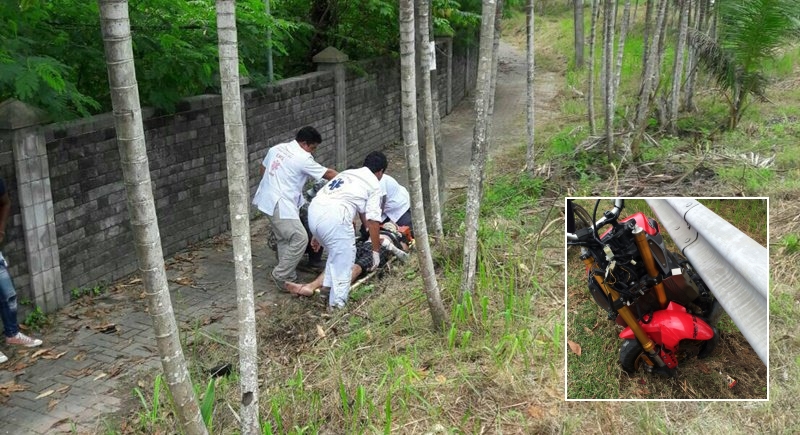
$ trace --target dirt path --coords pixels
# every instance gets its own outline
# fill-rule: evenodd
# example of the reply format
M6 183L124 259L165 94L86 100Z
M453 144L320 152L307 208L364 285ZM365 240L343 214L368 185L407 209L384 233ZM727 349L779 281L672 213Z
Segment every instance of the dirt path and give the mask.
M523 146L526 142L526 104L527 86L525 53L508 43L501 40L499 48L498 75L490 143L490 158L500 155L515 147ZM466 186L468 177L475 119L474 93L458 104L449 115L443 118L441 128L444 156L443 165L447 189L459 189ZM559 114L552 108L557 106L556 101L560 79L556 73L544 71L536 71L535 82L535 119L537 128ZM403 184L408 186L404 151L401 144L388 151L390 162L389 172Z

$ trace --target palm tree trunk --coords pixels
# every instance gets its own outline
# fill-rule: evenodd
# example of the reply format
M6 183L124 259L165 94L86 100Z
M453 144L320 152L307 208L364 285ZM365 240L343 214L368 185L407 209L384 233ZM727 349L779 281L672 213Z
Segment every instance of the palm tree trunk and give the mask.
M668 112L668 128L673 135L677 135L677 124L678 112L680 104L680 94L684 65L684 60L688 29L688 20L690 7L690 0L682 0L678 38L675 54L675 59L672 78L671 96L669 101Z
M645 15L645 19L643 27L643 45L642 70L645 71L649 55L651 35L652 31L654 6L658 0L647 0Z
M418 0L419 9L417 13L420 18L419 28L421 35L421 45L422 51L421 56L420 73L422 80L422 90L421 95L423 106L424 138L425 142L424 149L426 154L427 172L429 178L427 183L430 209L429 214L432 220L431 231L435 239L441 239L443 235L442 217L440 208L438 167L436 150L435 131L432 95L431 70L431 60L435 58L435 51L431 50L430 27L429 21L430 13L430 0Z
M626 0L623 13L623 20L621 25L620 34L618 38L618 44L613 91L614 99L613 104L615 105L621 78L621 74L626 38L630 23L630 8L631 4L630 0Z
M615 147L613 137L614 125L614 97L613 93L614 73L613 69L614 50L613 46L615 29L616 0L607 0L605 5L604 48L603 58L604 62L604 107L606 136L607 154L609 162L611 162L615 153Z
M493 61L496 0L484 0L482 7L481 34L480 33L479 52L478 77L475 102L476 122L474 129L469 181L466 200L465 237L463 259L463 272L461 286L462 293L470 293L474 292L478 248L477 237L479 218L482 173L486 157L488 142L489 116L489 109L492 75L496 72L492 70Z
M259 402L258 385L257 344L255 318L249 216L249 186L247 172L247 156L242 118L236 21L234 0L216 0L220 71L223 108L230 210L239 324L239 337L240 379L242 398L240 412L242 434L260 434L260 428L258 406Z
M152 321L163 371L181 427L188 435L207 434L207 429L203 423L181 346L172 306L164 265L163 255L154 202L133 56L127 0L99 0L101 24L117 139L135 249L148 303L148 310Z
M400 0L399 6L401 69L401 93L404 147L406 152L412 209L412 218L415 229L418 257L426 295L432 318L434 331L442 332L448 319L440 296L429 244L422 199L422 187L420 171L419 152L417 126L415 52L414 0Z
M594 59L595 55L596 39L596 26L599 13L599 0L592 0L592 6L590 27L589 58L588 78L587 101L589 127L592 135L596 135L596 130L594 104L595 63Z
M666 19L666 12L668 0L660 0L655 26L652 30L652 37L649 45L648 54L642 76L642 83L638 97L638 102L634 124L636 130L632 139L632 153L635 159L639 156L639 149L638 145L642 135L647 125L647 120L650 110L650 104L651 96L657 75L660 68L658 51L660 35L660 30Z
M575 62L575 69L581 69L584 65L584 46L585 42L584 31L583 4L583 0L573 0L574 14L574 40Z
M696 110L693 98L694 94L694 88L697 75L698 62L696 50L693 44L689 44L688 49L689 49L687 75L686 83L684 89L684 109L688 112L692 112ZM704 20L705 6L705 0L697 0L695 3L695 11L692 18L692 22L691 26L695 32L701 31L701 27Z
M535 127L534 122L535 118L534 81L535 72L534 67L534 4L533 0L528 0L526 28L527 34L526 54L527 66L527 142L526 163L525 168L529 175L533 176L535 173L535 158L534 141ZM583 0L575 0L582 2Z

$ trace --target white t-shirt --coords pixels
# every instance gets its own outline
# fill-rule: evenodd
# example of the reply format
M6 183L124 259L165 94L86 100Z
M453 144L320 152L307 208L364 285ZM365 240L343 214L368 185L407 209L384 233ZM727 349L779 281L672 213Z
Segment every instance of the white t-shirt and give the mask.
M366 167L352 169L341 172L331 180L317 193L312 202L312 206L316 208L341 206L345 209L344 222L352 221L357 213L365 213L368 220L380 221L381 214L380 201L382 194L379 181L371 170Z
M265 169L264 173L253 200L253 204L263 213L272 216L277 204L282 219L299 219L298 210L303 203L302 189L309 176L317 180L322 178L327 169L315 161L312 155L301 147L296 140L286 143L281 143L270 148L262 163Z
M401 185L391 176L384 174L379 182L383 193L386 197L383 206L382 222L388 217L392 222L396 222L410 209L410 197L406 188Z

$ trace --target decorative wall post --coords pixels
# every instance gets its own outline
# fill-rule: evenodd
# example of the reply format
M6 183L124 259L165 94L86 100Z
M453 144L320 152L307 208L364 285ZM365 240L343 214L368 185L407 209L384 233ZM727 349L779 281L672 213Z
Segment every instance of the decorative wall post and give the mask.
M0 130L10 138L13 150L17 181L19 204L21 212L32 294L36 305L46 312L51 312L65 305L68 301L63 291L58 246L53 207L46 144L42 129L39 125L45 120L41 111L14 99L0 103Z
M345 70L345 63L350 59L347 55L332 47L328 47L312 58L313 62L317 64L318 71L333 71L335 83L334 88L334 107L335 113L334 120L335 124L336 158L336 169L340 171L347 169L346 126L346 109L345 105L346 95Z

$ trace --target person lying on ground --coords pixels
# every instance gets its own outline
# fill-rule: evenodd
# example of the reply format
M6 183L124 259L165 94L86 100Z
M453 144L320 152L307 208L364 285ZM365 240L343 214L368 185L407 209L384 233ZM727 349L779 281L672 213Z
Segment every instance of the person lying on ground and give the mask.
M398 228L394 223L389 222L382 225L380 233L381 246L379 267L384 267L390 258L390 254L404 261L408 258L409 241L403 228ZM356 242L357 255L351 271L351 283L355 281L372 269L372 245L370 240ZM323 272L312 281L308 283L299 283L287 282L284 287L288 292L302 296L313 296L319 288L322 293L329 293L329 287L323 287L325 273Z

